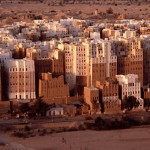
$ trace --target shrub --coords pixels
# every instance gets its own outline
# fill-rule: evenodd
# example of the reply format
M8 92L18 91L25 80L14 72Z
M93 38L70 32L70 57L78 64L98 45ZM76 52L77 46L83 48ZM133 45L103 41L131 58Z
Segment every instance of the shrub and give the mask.
M21 138L27 138L27 134L25 132L21 132L17 131L19 132L14 132L13 135L14 136Z
M32 129L28 126L25 126L24 129L24 131L30 131Z
M113 9L111 7L107 9L106 12L109 14L113 14Z

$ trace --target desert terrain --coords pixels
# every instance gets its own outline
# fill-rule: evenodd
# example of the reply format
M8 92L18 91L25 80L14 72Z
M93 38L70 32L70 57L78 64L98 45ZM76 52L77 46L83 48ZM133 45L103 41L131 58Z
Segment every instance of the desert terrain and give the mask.
M126 150L149 150L150 136L150 129L148 126L146 127L135 128L122 130L101 131L88 131L90 130L83 131L69 132L61 133L57 133L50 135L42 136L38 136L25 139L11 137L7 135L1 134L1 140L2 140L8 143L8 145L4 147L2 145L0 148L2 150L11 150L11 148L17 149L22 148L22 150L74 150L109 150L113 149Z
M114 5L108 4L110 5L103 3L105 4L70 4L56 5L52 5L48 3L26 3L22 4L14 3L1 3L0 6L0 24L9 24L13 22L21 21L25 21L37 19L51 19L58 20L62 18L66 18L71 17L79 19L101 20L110 19L117 19L121 14L121 19L132 19L130 18L137 19L150 19L150 4L148 1L147 4L143 3L137 4L139 3L127 4ZM108 15L107 10L112 7L112 13ZM95 11L97 11L97 14L95 14Z

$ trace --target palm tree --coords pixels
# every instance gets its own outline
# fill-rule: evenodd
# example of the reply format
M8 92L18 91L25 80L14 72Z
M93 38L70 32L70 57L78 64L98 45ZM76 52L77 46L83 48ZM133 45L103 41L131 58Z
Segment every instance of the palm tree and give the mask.
M35 115L36 113L38 117L39 116L42 115L40 116L45 116L47 111L49 107L49 105L43 101L42 97L39 97L35 102L32 107L32 111Z

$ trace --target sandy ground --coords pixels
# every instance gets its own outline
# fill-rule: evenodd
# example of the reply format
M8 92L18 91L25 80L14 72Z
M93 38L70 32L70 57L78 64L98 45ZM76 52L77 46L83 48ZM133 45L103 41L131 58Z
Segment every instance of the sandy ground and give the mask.
M150 148L150 127L145 127L147 128L135 128L123 130L105 131L78 131L72 132L58 133L50 135L42 136L38 136L25 139L10 137L5 137L5 142L7 138L7 140L9 144L7 145L13 145L13 146L18 144L18 146L22 147L22 150L74 150L149 150ZM3 147L4 149L2 150L12 150L7 148L7 149Z
M77 12L81 11L83 16L88 14L94 12L95 9L98 9L99 12L106 12L106 10L111 6L114 12L115 13L126 14L128 17L128 15L133 16L137 15L145 17L148 17L150 14L150 3L148 4L141 4L140 6L133 4L129 6L127 5L120 5L116 6L106 5L96 5L94 4L90 6L89 4L69 4L62 6L49 6L46 4L1 4L0 9L2 12L7 11L11 11L20 12L29 11L41 13L47 13L52 10L54 10L60 13L60 12L64 11L65 12L69 10L71 10L71 12Z
M109 5L92 5L92 6L85 4L69 4L62 6L49 6L45 4L2 4L1 7L1 9L12 10L25 11L23 10L40 11L49 11L53 10L57 11L62 10L69 10L76 11L80 10L87 13L89 12L93 12L96 8L97 9L100 11L104 12L110 7L112 7L114 10L114 12L124 12L124 8L125 9L129 10L125 13L138 13L140 9L145 13L150 13L149 11L150 9L150 3L149 5L145 5L145 4L139 6L137 5L132 5L128 6L124 5L113 6ZM35 6L37 7L34 7Z

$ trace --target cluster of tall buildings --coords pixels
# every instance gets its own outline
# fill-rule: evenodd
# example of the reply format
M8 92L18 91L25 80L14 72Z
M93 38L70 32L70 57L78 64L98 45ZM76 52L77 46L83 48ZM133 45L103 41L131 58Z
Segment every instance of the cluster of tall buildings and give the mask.
M144 92L149 88L150 80L150 22L145 20L138 21L136 20L121 20L110 23L98 23L88 20L81 20L70 18L66 19L61 19L60 21L36 20L31 23L21 22L17 22L11 25L7 25L0 29L0 59L1 73L0 96L1 100L16 100L20 102L26 100L33 100L41 96L45 102L51 104L55 103L59 105L73 101L78 101L80 96L83 105L87 105L90 112L102 112L109 113L121 111L121 105L122 101L125 97L132 96L136 97L140 104L138 109L143 109L144 105Z

